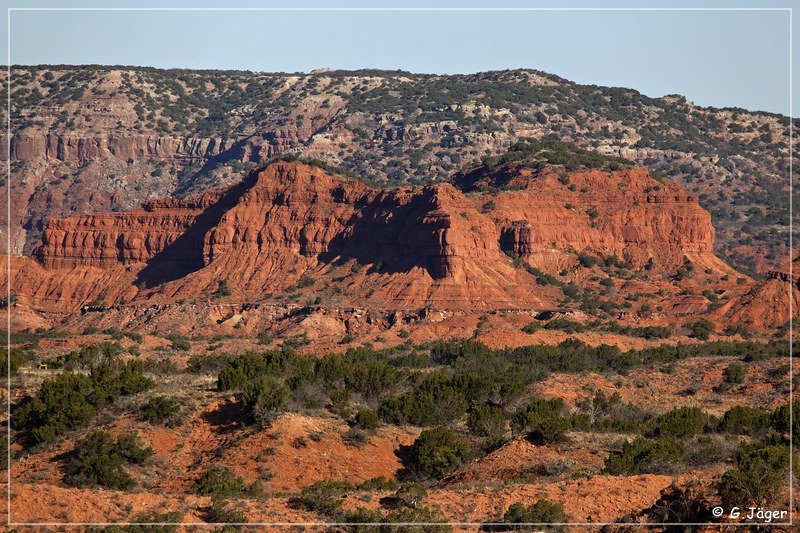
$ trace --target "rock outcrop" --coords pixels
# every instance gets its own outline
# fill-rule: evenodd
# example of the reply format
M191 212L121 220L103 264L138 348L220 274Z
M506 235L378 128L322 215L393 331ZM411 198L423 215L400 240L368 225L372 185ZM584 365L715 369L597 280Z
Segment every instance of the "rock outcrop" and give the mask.
M548 270L561 268L575 257L568 252L590 250L605 256L616 255L638 268L677 269L687 261L724 273L734 273L732 269L716 257L713 251L714 235L710 214L699 206L697 199L672 182L658 182L642 167L613 171L594 170L568 173L552 168L538 170L512 164L495 171L481 181L469 174L456 175L454 182L467 190L512 188L510 192L498 194L480 194L474 198L476 205L483 205L488 215L499 228L501 245L506 252L523 257L536 266Z
M22 161L31 160L50 160L55 159L67 162L76 163L88 160L113 158L123 160L142 157L166 160L207 159L230 149L235 143L230 139L163 136L155 134L143 135L99 135L92 137L49 134L35 135L28 135L13 136L10 149L12 160Z
M757 283L742 295L729 301L714 312L711 316L719 322L735 325L742 325L751 330L767 330L779 327L788 326L790 311L795 321L800 317L800 255L793 260L791 274L788 263L784 268L770 271L764 280Z
M32 255L44 266L51 269L78 266L90 266L103 267L146 262L184 235L198 220L199 216L219 201L226 191L212 191L193 199L187 200L153 200L144 203L140 209L125 213L107 213L62 219L52 219L44 230L41 245L34 249Z
M524 168L510 169L525 187L494 194L463 193L455 184L419 188L379 189L306 163L279 161L251 173L238 185L185 200L151 200L137 210L50 220L33 255L38 264L24 266L34 283L20 292L35 304L67 307L85 304L91 297L109 303L142 299L176 301L212 293L223 279L239 301L251 301L303 287L337 284L351 302L384 309L536 309L556 306L560 297L557 287L537 285L535 275L513 264L514 255L549 273L576 265L579 251L604 256L616 254L639 269L670 269L691 262L723 272L731 269L712 254L714 232L708 214L697 205L696 199L673 184L660 184L643 169L565 173L551 169L534 172ZM78 283L88 283L92 289L78 290Z

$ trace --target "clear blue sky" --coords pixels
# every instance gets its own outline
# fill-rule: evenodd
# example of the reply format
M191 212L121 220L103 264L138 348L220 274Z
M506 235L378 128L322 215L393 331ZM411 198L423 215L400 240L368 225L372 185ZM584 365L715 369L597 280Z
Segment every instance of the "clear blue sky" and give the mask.
M347 69L366 68L397 69L428 73L462 73L511 68L532 68L547 71L581 83L631 87L653 97L678 92L699 105L733 106L784 113L789 113L789 14L785 11L670 11L442 12L422 11L400 12L228 12L14 11L11 22L11 61L15 64L113 64L297 72L323 67ZM408 7L429 5L470 7L499 5L475 0L424 2L419 0L302 2L198 0L105 2L1 0L5 7L115 7L132 6L211 7L228 5L274 7L285 6ZM680 7L791 7L800 0L767 1L707 0L661 2L644 0L542 2L510 0L503 6ZM7 57L6 40L2 39L2 57Z

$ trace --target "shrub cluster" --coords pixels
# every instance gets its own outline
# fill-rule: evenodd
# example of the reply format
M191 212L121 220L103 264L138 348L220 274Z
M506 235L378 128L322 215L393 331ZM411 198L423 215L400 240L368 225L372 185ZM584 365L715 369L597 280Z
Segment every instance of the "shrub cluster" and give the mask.
M377 429L378 425L378 415L373 409L364 409L358 411L355 415L353 422L353 427L357 429L371 431Z
M564 441L566 437L566 433L571 427L570 419L565 416L565 406L563 400L559 398L552 399L535 399L522 409L516 413L511 422L512 426L516 431L525 432L530 440L537 443L554 443Z
M648 432L649 436L656 437L688 438L704 431L709 423L709 417L700 409L696 407L680 407L658 416L649 423Z
M469 413L467 419L467 426L472 434L481 437L500 437L505 433L507 424L506 418L503 411L500 407L492 405L483 405L473 408Z
M689 330L689 335L691 338L695 338L699 340L706 341L710 338L710 334L714 332L714 324L704 318L697 321L685 324L685 325Z
M764 433L770 428L772 420L769 412L765 410L743 406L735 406L725 412L719 424L718 429L723 432L735 434L750 435L759 435Z
M154 382L143 375L141 362L137 361L121 362L115 359L108 358L91 367L89 375L66 372L52 379L44 380L36 396L26 395L14 408L12 414L12 428L27 431L33 444L51 442L69 430L85 424L91 420L101 408L112 403L119 397L140 393L154 386Z
M684 448L680 443L670 438L662 438L651 440L639 437L629 442L624 443L621 450L612 452L605 461L604 472L614 475L633 474L642 474L646 473L659 474L671 473L683 458Z
M117 342L106 342L99 345L92 345L49 359L42 361L50 368L62 368L66 370L85 369L89 369L94 365L98 364L104 360L113 359L120 355L123 351L122 346Z
M19 347L12 347L10 353L5 345L0 348L0 376L6 376L10 370L12 374L17 372L20 367L31 359L31 355L30 351Z
M212 468L203 473L193 486L196 493L201 496L224 497L231 497L254 496L261 492L261 486L257 481L250 484L246 484L241 477L237 476L229 469L223 466L213 466Z
M344 354L331 355L320 359L298 354L288 349L224 357L217 381L219 390L238 390L241 403L248 413L257 420L266 422L281 410L289 399L306 405L319 405L318 397L327 397L335 406L355 394L369 402L375 402L402 382L407 376L406 372L389 363L388 353L359 348L349 350Z
M321 514L337 522L360 524L382 522L391 524L398 523L436 523L445 521L420 505L427 494L425 487L418 483L404 483L400 484L380 478L375 478L356 485L335 481L321 481L304 488L297 496L289 499L289 506ZM351 492L382 490L387 491L396 490L394 496L386 499L393 500L395 510L385 515L377 511L361 508L352 511L344 510L343 505L344 498ZM398 530L405 531L415 531L419 529L412 526L404 527L391 526L376 528L362 527L355 525L348 528L354 531L370 531L375 530L387 533ZM418 530L433 532L449 531L449 526L436 524L436 526L426 525Z
M457 436L449 429L443 426L439 426L434 428L423 431L411 446L411 450L404 462L405 466L413 472L425 478L432 479L439 479L461 466L473 457L474 451L469 441Z
M171 348L176 350L185 351L189 351L191 348L191 343L189 339L179 334L175 333L168 334L165 338L171 342Z
M508 528L514 530L524 530L532 528L531 524L539 524L543 526L550 524L564 524L570 521L562 506L543 499L541 499L526 507L523 503L515 503L508 507L502 518L502 522L509 524ZM559 531L566 531L566 526L551 526L546 530Z
M695 408L684 407L675 409L642 424L645 437L638 437L623 444L621 449L613 451L606 459L604 471L616 475L651 473L673 473L682 463L701 464L720 462L730 457L708 433L717 432L752 436L758 438L741 449L736 460L737 467L728 472L723 480L725 488L720 491L730 496L730 502L743 495L743 491L762 492L768 490L773 475L779 477L783 463L783 455L778 449L784 450L788 465L788 417L789 407L787 403L771 412L759 409L739 406L731 408L718 420ZM800 410L800 402L794 402L793 410ZM753 502L752 496L745 501Z
M724 474L718 485L718 489L723 502L727 505L741 505L743 501L749 504L765 506L783 501L783 492L788 488L790 455L789 446L785 444L773 444L757 442L742 446L735 458L735 466Z
M478 402L488 396L491 383L477 375L471 374L457 374L451 377L446 372L436 372L430 374L419 383L415 390L397 397L390 398L381 404L378 410L379 416L388 423L399 424L408 423L421 426L448 423L461 418L465 413L471 401Z
M598 390L595 394L584 399L578 403L579 410L571 415L570 419L573 429L588 431L607 431L636 432L640 431L650 415L633 405L623 402L620 395L616 392L609 396Z
M521 396L529 385L543 379L551 372L623 372L637 365L672 362L687 357L707 354L751 358L772 357L785 354L786 342L774 341L767 344L720 342L691 345L664 346L623 352L618 347L608 345L590 346L576 339L568 339L556 346L537 345L503 349L491 349L474 339L457 339L435 342L418 347L405 345L383 350L352 348L343 353L316 358L285 349L214 357L194 357L189 360L189 371L200 372L218 369L218 389L237 391L239 400L247 415L256 421L268 422L284 409L329 407L341 413L349 403L375 410L379 419L388 423L424 426L447 425L468 418L476 435L499 437L503 411ZM554 418L558 424L580 429L605 430L640 430L643 414L631 406L616 405L616 412L597 417L582 413ZM535 434L535 426L525 430Z
M142 412L143 418L153 425L159 424L172 427L180 423L178 416L180 409L178 401L171 397L155 396L149 400L147 404L143 407Z
M102 431L96 431L77 442L74 452L75 465L75 472L65 478L66 483L76 486L85 487L92 487L101 486L116 489L128 489L134 485L134 480L124 468L124 464L141 464L154 453L151 448L141 448L135 435L125 435L115 440L110 434Z
M271 422L274 416L281 409L289 394L287 387L276 379L271 376L263 376L245 384L239 396L242 406L251 417L259 424L267 424Z

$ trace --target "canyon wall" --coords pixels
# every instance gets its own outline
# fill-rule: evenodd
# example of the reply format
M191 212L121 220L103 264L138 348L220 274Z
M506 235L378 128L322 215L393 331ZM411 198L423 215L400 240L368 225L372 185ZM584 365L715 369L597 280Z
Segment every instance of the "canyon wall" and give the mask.
M134 211L51 219L33 256L57 284L58 271L104 272L101 279L110 280L109 271L125 272L125 283L137 289L105 291L124 297L180 299L214 291L223 279L238 298L253 299L317 281L342 284L351 300L385 308L538 308L557 305L557 289L536 284L535 276L513 264L514 255L551 274L578 266L578 253L589 253L601 258L616 254L636 269L670 270L692 263L723 272L733 271L712 254L714 233L708 213L678 186L656 182L644 169L560 173L554 170L510 169L525 186L498 193L461 192L457 178L450 184L417 188L379 189L305 163L280 161L249 174L240 184L185 200L150 200Z
M475 197L475 203L483 206L499 228L501 246L509 253L523 257L533 264L547 270L556 270L569 265L571 252L589 250L604 256L615 255L638 268L677 269L687 261L709 268L730 273L734 271L715 256L713 250L715 233L709 213L700 207L695 196L689 194L674 183L657 181L643 167L610 172L597 170L566 173L553 169L542 171L519 168L514 171L516 187L524 188L494 195L480 194Z
M116 158L124 160L143 157L159 159L203 159L215 156L231 148L235 143L229 139L164 136L155 134L141 135L118 135L110 134L86 136L49 134L33 135L14 135L11 145L11 154L12 160L24 161L29 160L57 160L76 163L92 159Z

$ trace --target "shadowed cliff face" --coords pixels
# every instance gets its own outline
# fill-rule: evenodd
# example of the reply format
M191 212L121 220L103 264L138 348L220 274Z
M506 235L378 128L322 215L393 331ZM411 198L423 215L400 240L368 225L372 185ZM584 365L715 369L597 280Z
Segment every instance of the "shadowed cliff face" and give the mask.
M443 186L416 190L408 190L379 194L348 220L346 230L334 238L328 247L328 251L319 258L323 260L345 262L353 259L362 264L381 264L380 272L399 273L423 268L432 279L444 279L448 277L458 277L465 258L475 260L494 257L499 251L495 237L495 229L489 220L479 214L473 204L451 187Z
M359 182L328 175L312 167L280 163L261 172L237 205L226 212L205 239L204 250L207 265L226 256L241 258L250 254L266 254L279 250L289 250L300 256L324 263L342 264L352 260L363 265L380 265L376 270L388 273L401 273L419 268L425 270L431 279L440 279L457 275L459 261L501 260L494 225L480 214L469 200L451 186L385 191L370 188Z
M155 253L146 262L147 266L140 271L137 276L137 285L143 284L150 287L181 278L199 270L206 265L206 258L204 254L204 243L207 233L215 228L228 210L238 204L244 194L249 190L256 178L256 175L250 175L241 183L220 194L216 201L204 207L202 211L193 218L189 226L171 242Z
M41 244L33 250L32 256L47 268L67 268L75 266L111 267L116 265L146 262L170 248L175 241L182 238L208 210L215 210L225 196L226 190L210 192L191 200L152 200L144 203L140 209L125 213L112 213L51 220L44 231Z
M163 285L166 297L178 299L212 292L223 278L237 297L247 300L289 289L305 277L346 284L352 303L387 307L532 308L556 304L555 288L536 285L534 275L512 265L511 254L546 272L555 273L576 263L577 252L587 251L600 256L618 255L636 268L671 270L688 262L721 272L733 271L712 254L714 232L707 212L700 208L694 198L672 183L658 183L643 168L565 173L554 169L535 170L512 166L503 170L515 184L514 189L498 193L461 192L459 180L436 187L381 190L304 163L281 161L251 173L238 185L187 200L150 201L136 211L51 220L33 257L54 276L46 284L58 284L56 272L74 268L111 282L114 271L125 272L118 282L137 286L129 291L109 290L104 293L143 297L145 288ZM66 303L72 301L67 291L59 291Z

